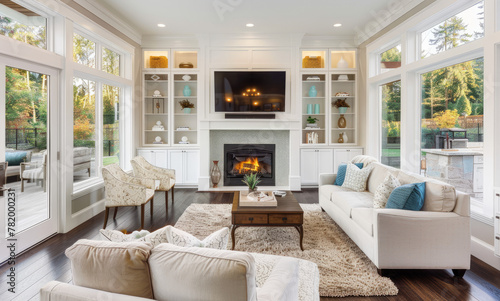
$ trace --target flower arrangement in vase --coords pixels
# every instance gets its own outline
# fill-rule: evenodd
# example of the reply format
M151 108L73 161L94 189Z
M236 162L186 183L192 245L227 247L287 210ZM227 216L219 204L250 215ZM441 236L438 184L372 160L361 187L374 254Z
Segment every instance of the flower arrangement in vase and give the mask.
M191 113L191 109L194 108L194 104L189 101L190 100L185 99L181 101L179 101L179 103L183 111L188 114Z

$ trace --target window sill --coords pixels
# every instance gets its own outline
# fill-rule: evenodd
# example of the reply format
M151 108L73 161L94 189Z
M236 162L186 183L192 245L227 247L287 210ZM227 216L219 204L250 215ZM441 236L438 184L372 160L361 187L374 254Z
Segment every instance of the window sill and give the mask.
M75 199L81 197L94 191L96 191L102 188L104 188L104 183L102 178L94 178L83 182L79 183L73 185L73 188L72 199Z

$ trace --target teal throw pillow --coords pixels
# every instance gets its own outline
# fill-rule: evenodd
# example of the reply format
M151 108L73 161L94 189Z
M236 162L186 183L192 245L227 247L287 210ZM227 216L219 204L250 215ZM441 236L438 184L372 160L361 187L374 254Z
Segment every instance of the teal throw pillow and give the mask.
M390 195L385 208L400 209L418 211L422 208L424 204L426 182L420 183L413 183L400 186L394 189Z
M18 151L14 152L6 152L5 154L5 158L9 165L10 166L19 166L20 164L21 163L25 161L27 155L27 151Z
M337 175L336 179L335 180L334 185L341 186L344 182L347 168L347 164L340 164L338 168ZM353 163L360 169L364 168L363 167L363 163Z

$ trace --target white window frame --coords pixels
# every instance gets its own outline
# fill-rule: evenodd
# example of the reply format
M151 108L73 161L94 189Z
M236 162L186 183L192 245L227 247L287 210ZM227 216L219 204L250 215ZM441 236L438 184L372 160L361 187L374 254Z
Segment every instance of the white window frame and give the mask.
M74 29L71 35L77 34L95 43L95 68L90 67L73 61L73 57L71 56L73 70L73 77L94 81L96 84L96 130L95 134L96 138L95 154L96 175L89 179L77 183L73 183L73 197L84 194L89 191L93 190L97 187L102 187L103 184L101 170L103 166L103 119L102 85L106 84L120 89L119 103L120 121L119 129L120 151L119 163L122 168L128 169L127 162L131 159L132 151L129 151L132 147L133 140L130 136L125 135L125 132L131 132L131 128L130 124L122 121L133 117L132 116L131 108L133 107L132 100L132 81L126 77L130 75L126 66L128 64L132 64L131 55L111 44L102 41L105 39L94 34L75 24ZM120 55L120 77L102 70L102 48L106 48L115 52Z
M401 131L406 138L401 140L401 168L408 171L419 172L419 163L416 158L420 158L421 118L421 75L427 72L481 57L485 58L485 90L483 101L485 105L484 142L484 153L488 160L492 160L495 152L500 150L500 143L491 140L495 133L500 132L500 125L493 126L493 111L500 112L499 105L495 105L495 110L488 110L494 103L494 96L500 92L489 91L486 82L492 84L493 78L500 78L500 66L495 67L500 60L500 37L495 32L496 27L495 19L500 18L500 9L496 10L490 9L493 3L500 5L500 0L485 0L485 36L449 50L435 54L426 58L420 58L421 36L422 32L463 11L475 5L481 1L476 1L471 5L469 1L461 0L443 0L435 3L416 18L411 18L367 46L366 56L369 76L367 80L367 107L369 112L377 112L376 117L371 114L367 115L366 134L366 153L380 158L381 152L380 138L381 130L380 93L376 90L379 86L392 80L401 79ZM479 204L471 201L471 216L475 219L492 225L494 192L493 188L499 185L499 175L494 176L495 166L500 166L500 162L496 162L485 168L485 182L483 203ZM402 67L378 75L377 61L380 53L400 38L402 49ZM496 73L494 77L490 77L492 73Z

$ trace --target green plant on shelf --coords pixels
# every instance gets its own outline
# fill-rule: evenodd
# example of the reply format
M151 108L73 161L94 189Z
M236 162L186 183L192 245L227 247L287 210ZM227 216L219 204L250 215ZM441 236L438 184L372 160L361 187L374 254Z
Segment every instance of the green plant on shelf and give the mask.
M314 118L310 116L308 116L307 121L309 124L314 124L318 121L320 120L318 118Z

